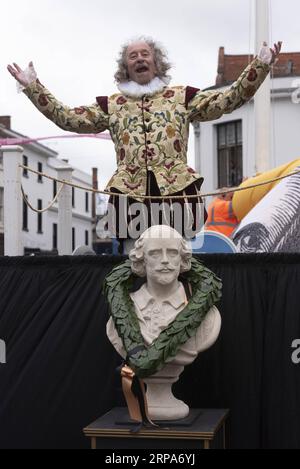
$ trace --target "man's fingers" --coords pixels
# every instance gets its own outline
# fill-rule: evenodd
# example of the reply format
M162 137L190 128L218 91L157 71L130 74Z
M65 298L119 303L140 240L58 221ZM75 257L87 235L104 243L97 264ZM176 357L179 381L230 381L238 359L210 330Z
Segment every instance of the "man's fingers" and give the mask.
M16 70L10 65L7 66L8 71L12 74L11 75L15 76L16 72Z
M22 69L17 65L19 64L14 63L13 64L18 72L22 72Z
M279 54L281 50L282 46L282 41L277 41L279 42L275 45L277 53Z
M270 48L270 51L272 55L272 60L271 58L270 64L271 66L274 62L276 57L274 50Z

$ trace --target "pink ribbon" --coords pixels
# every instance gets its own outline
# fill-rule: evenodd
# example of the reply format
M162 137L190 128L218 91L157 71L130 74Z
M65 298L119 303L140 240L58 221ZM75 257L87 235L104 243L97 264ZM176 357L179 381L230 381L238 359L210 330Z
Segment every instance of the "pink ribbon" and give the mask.
M0 145L23 145L28 144L39 141L46 140L54 139L71 138L94 138L106 140L111 140L110 134L106 133L102 133L100 134L90 134L70 135L50 136L46 137L28 138L29 137L15 138L6 138L0 139Z

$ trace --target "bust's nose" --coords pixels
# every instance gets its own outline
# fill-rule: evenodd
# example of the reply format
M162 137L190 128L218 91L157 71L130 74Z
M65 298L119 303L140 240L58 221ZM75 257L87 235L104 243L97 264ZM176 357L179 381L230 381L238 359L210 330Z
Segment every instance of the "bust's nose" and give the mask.
M167 255L166 250L163 250L161 262L163 264L168 264L169 262L168 256Z

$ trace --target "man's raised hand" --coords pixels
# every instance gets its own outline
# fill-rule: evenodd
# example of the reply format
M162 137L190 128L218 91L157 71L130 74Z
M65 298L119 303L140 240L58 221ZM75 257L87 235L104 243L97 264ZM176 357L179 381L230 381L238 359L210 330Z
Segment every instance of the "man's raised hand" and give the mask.
M271 65L275 64L278 60L281 51L282 43L280 40L276 45L275 43L273 48L269 48L266 42L264 42L262 47L258 55L259 58L265 63Z
M28 66L27 70L23 70L15 63L12 64L14 65L8 65L7 68L10 74L24 87L26 87L31 83L36 80L37 76L36 72L33 65L33 62L31 61Z
M270 49L272 55L272 59L270 63L271 65L277 62L280 54L282 45L282 41L280 41L276 44L274 44L274 48L272 49Z

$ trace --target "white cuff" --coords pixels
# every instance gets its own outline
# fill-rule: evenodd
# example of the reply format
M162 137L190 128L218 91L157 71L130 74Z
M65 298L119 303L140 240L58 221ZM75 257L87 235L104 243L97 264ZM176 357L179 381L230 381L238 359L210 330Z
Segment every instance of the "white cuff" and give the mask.
M269 47L267 46L263 46L260 50L260 51L258 55L259 59L266 64L270 65L272 58L272 54Z
M33 66L28 66L22 73L22 78L26 79L28 82L27 86L33 82L37 79L37 75L35 70ZM16 86L17 84L17 92L20 93L27 87L23 85L17 81Z

